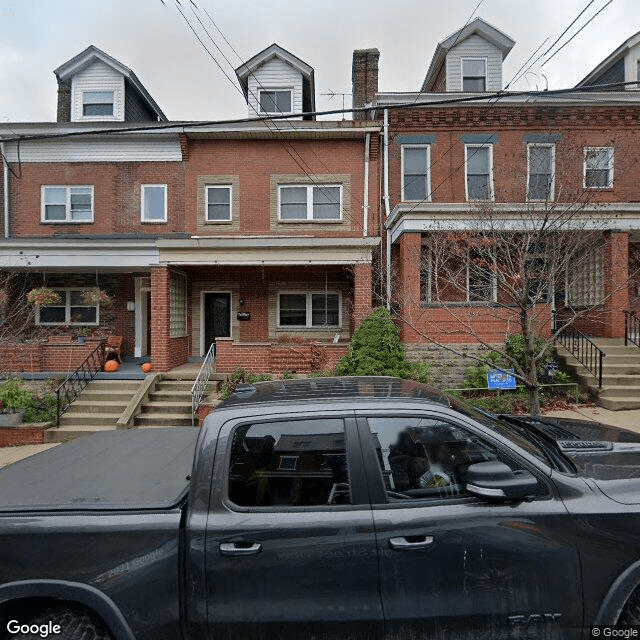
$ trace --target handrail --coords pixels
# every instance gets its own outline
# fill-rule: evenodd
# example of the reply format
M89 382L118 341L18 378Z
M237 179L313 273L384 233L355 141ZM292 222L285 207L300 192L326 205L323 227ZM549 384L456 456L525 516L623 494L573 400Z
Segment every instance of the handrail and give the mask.
M630 342L631 342L640 348L640 318L637 317L634 312L624 310L625 318L625 347Z
M210 346L194 383L191 389L192 405L192 426L195 426L195 415L204 394L207 385L214 368L215 358L215 342Z
M580 331L574 327L570 326L561 331L556 335L555 340L561 344L593 375L598 379L598 388L602 388L603 366L603 359L606 355L596 344Z
M104 350L102 341L85 359L75 371L71 372L56 390L56 427L59 427L60 417L81 392L96 376L102 369L104 364Z

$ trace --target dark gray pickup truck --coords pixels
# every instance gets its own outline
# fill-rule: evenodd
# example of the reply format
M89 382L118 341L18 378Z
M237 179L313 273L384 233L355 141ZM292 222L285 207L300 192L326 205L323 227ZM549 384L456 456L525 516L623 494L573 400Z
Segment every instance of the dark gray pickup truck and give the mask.
M640 601L640 436L598 424L482 414L424 385L390 378L327 378L242 385L198 430L176 429L117 432L82 438L0 470L0 634L14 639L39 638L144 640L286 638L429 639L588 638L591 624L638 624Z

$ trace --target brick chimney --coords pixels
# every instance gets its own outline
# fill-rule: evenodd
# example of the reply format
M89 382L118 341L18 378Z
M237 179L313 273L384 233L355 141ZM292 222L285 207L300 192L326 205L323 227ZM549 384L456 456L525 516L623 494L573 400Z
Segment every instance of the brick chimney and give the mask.
M359 108L372 101L375 95L378 91L378 63L380 54L378 49L373 49L355 50L353 53L352 70L352 104L353 108ZM353 114L353 120L359 120L367 119L371 116L364 112L358 112Z
M58 88L57 111L57 122L70 122L71 118L71 84L70 80L64 81L58 78Z

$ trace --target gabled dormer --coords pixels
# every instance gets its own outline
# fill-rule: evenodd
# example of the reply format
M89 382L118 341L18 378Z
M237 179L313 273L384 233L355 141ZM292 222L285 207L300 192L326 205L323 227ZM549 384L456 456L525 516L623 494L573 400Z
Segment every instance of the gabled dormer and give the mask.
M315 93L313 68L286 50L274 43L237 68L236 73L249 107L248 117L265 116L275 116L315 112ZM306 115L303 119L316 119Z
M59 67L54 72L58 81L58 99L57 122L100 122L104 121L131 122L166 121L167 118L132 70L96 47L92 45Z
M460 92L471 93L500 91L502 87L502 71L503 61L515 44L511 38L480 18L477 18L438 44L434 55L421 89L422 92Z
M619 83L633 83L640 82L640 31L627 40L584 78L576 87L582 87L600 85L609 85ZM640 84L629 84L625 86L607 87L603 90L613 91L632 90L640 90Z

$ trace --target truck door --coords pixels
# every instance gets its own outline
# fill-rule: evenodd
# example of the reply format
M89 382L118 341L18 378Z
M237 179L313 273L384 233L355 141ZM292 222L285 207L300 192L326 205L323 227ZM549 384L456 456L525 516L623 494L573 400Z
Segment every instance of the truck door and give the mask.
M328 417L315 415L259 419L224 425L218 442L206 534L206 584L209 637L213 639L341 638L382 638L383 618L379 590L376 542L358 435L353 414Z
M581 577L574 531L564 506L542 474L539 478L539 496L516 504L490 503L467 494L464 474L471 463L495 460L523 470L512 453L491 444L451 416L428 413L377 413L358 417L363 443L368 442L363 454L369 477L380 562L381 591L386 622L386 637L394 640L438 638L442 640L549 639L581 637L582 613Z

